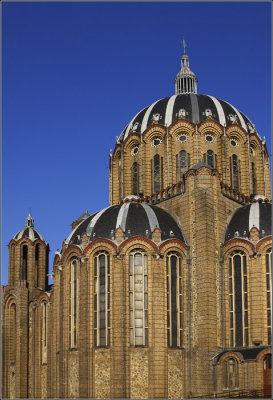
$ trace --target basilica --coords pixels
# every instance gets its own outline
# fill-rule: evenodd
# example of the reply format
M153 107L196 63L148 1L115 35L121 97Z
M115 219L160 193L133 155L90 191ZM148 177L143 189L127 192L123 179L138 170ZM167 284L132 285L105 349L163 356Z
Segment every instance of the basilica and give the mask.
M2 396L6 398L157 398L236 397L271 397L271 338L272 330L271 307L272 292L271 285L271 207L269 157L265 141L249 118L234 106L211 95L198 94L197 78L190 68L189 59L184 47L180 70L175 78L175 94L158 100L136 113L117 139L109 160L109 207L93 213L79 209L80 216L72 223L72 231L55 255L53 264L50 268L53 284L49 284L49 245L35 228L31 213L27 216L25 226L9 240L9 285L2 287Z

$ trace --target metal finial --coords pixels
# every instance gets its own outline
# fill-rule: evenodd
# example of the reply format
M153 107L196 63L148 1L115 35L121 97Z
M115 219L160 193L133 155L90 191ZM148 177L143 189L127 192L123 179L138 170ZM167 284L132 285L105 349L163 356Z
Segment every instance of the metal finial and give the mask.
M187 46L185 41L183 37L182 44L184 48L184 54L186 54L186 46Z

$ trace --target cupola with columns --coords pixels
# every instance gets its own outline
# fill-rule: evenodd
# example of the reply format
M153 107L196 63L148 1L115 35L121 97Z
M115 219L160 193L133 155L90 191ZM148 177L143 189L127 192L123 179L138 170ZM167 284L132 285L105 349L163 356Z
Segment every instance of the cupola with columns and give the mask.
M197 79L194 73L190 70L189 63L189 58L187 54L186 53L186 44L184 38L183 40L184 54L182 55L181 60L181 69L177 75L175 79L175 90L176 94L181 94L197 93Z

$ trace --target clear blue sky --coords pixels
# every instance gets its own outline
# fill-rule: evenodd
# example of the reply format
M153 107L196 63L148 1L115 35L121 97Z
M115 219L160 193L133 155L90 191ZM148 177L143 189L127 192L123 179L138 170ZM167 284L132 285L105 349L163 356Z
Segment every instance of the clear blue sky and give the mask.
M23 228L30 207L35 223L35 227L50 245L50 272L55 251L61 248L63 240L69 236L72 222L87 209L92 214L108 205L108 170L109 150L114 148L115 139L138 111L158 99L174 94L174 78L179 70L182 51L181 38L185 37L191 68L198 77L198 92L211 95L230 102L252 120L261 136L265 136L271 153L271 2L156 2L145 3L61 2L6 2L2 4L2 283L7 284L8 258L8 244L15 233Z

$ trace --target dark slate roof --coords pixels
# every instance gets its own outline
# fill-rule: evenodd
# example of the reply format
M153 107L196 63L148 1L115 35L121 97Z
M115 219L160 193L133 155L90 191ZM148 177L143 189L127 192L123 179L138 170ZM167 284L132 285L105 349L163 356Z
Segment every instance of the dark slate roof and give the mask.
M40 233L31 227L27 227L17 233L13 238L14 240L18 240L22 238L28 238L33 241L34 241L37 239L43 240L43 239Z
M81 222L72 232L66 241L67 244L80 243L80 238L83 233L86 233L90 241L100 238L104 238L114 240L115 230L119 227L121 227L125 233L125 237L128 238L136 236L141 236L152 239L152 233L156 227L160 228L162 232L162 241L169 239L176 238L184 242L185 242L183 234L179 226L175 220L167 211L155 206L141 203L131 202L125 202L124 204L114 205L104 209L101 211L90 216Z
M142 110L132 118L132 119L122 132L119 138L120 143L127 138L131 129L136 132L143 133L152 122L154 115L159 114L157 117L157 122L162 125L170 125L179 118L179 112L183 111L185 118L194 123L198 123L207 119L208 113L212 116L212 118L223 126L227 126L233 123L235 118L241 127L249 133L255 130L254 126L250 120L245 115L230 104L225 101L217 99L215 97L208 95L192 94L179 94L164 98L157 101Z
M252 227L258 228L259 232L259 237L260 239L264 237L272 235L271 226L271 213L272 207L271 203L265 202L256 202L252 204L240 207L236 209L227 227L225 235L225 242L236 237L247 238L249 237L249 233Z
M229 352L240 353L243 359L246 360L256 360L257 357L260 352L267 348L272 348L269 346L255 346L257 347L247 348L236 348L222 351L222 352L217 355L216 359L217 363L221 357L225 354Z

